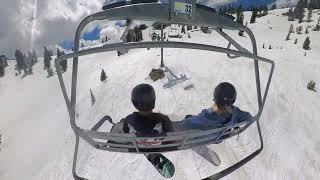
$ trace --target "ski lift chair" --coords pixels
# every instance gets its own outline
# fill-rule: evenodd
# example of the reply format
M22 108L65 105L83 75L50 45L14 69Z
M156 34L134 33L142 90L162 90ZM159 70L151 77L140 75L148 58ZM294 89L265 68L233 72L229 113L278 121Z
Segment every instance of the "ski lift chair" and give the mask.
M243 159L227 168L209 177L209 179L219 179L233 172L257 156L263 150L263 141L259 121L267 96L275 64L270 60L257 55L257 49L255 37L249 28L235 22L230 18L220 15L210 8L197 4L192 0L170 0L168 4L158 2L134 4L119 3L103 8L104 11L88 16L81 22L76 31L74 45L74 52L56 58L57 72L61 88L70 117L70 123L76 137L75 149L73 163L72 174L75 179L85 179L77 175L76 171L79 143L79 137L97 149L115 152L130 153L160 153L183 150L218 142L227 138L230 138L241 133L254 123L256 123L261 147ZM203 131L201 130L193 130L181 131L141 137L135 134L125 134L102 132L98 131L103 122L99 122L90 130L80 128L75 121L76 117L76 99L78 64L78 57L91 54L109 51L115 51L119 49L136 49L139 48L184 48L218 52L227 54L229 58L245 57L253 60L255 71L256 87L259 112L252 119L252 121L241 123L233 126L225 127ZM164 41L156 42L124 42L112 44L107 44L100 47L96 47L79 51L79 43L81 32L87 24L96 20L105 20L132 20L151 21L168 24L177 24L201 26L209 27L217 32L227 40L228 44L227 48L194 43L180 42L168 42ZM69 59L73 57L73 63L71 89L71 98L68 97L59 64L63 60ZM244 48L229 36L223 32L223 28L237 31L241 30L247 33L252 43L252 52ZM259 69L258 61L268 63L272 66L271 67L263 96L261 91ZM149 139L160 142L154 146L147 143ZM230 49L232 44L237 50Z

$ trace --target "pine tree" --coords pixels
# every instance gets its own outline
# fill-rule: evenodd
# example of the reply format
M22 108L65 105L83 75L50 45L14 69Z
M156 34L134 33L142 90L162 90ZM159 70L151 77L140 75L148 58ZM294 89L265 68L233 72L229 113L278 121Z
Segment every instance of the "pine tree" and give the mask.
M294 21L294 15L293 10L291 7L288 12L288 21Z
M7 65L7 63L4 56L0 56L0 77L3 77L5 74L5 68Z
M16 65L16 69L18 72L18 74L21 74L21 70L22 70L26 69L25 56L21 51L17 49L15 52L15 56L17 64Z
M290 40L290 33L287 34L289 35L287 35L285 40L287 41Z
M104 70L105 69L102 69L100 78L101 82L105 81L107 78L106 74Z
M60 61L59 67L61 68L62 72L65 72L66 70L66 60L62 60L64 61ZM64 53L64 52L59 50L59 48L57 48L57 57L59 57L65 54ZM57 68L57 65L56 66Z
M309 32L308 27L307 29L306 27L305 34L309 34Z
M312 7L311 0L310 0L308 4L308 10L312 10L313 8Z
M67 60L63 60L60 62L60 66L61 68L63 73L67 71ZM65 55L64 51L61 51L60 53L61 55Z
M310 48L310 39L311 38L307 37L303 44L303 49L305 50L309 50Z
M0 61L0 78L4 76L5 74L5 67L3 66L2 65Z
M33 64L36 64L38 62L38 58L36 53L34 49L33 48L32 55L32 60Z
M95 102L96 101L91 89L90 88L90 92L91 102L92 107L93 106Z
M253 23L255 23L257 15L257 10L253 10L255 11L252 11L252 15L250 21L251 25Z
M60 57L61 55L59 48L57 48L57 57Z
M127 42L133 42L133 30L130 29L127 34L126 39Z
M307 86L307 89L312 91L317 92L315 88L316 84L314 81L310 81Z
M186 32L184 24L181 29L181 33L185 34Z
M296 38L294 42L294 44L297 44L298 43L298 39Z
M33 59L33 55L31 51L29 51L27 57L26 58L26 62L28 75L32 75L33 73L33 68L32 68L34 65Z
M244 21L244 16L243 12L241 12L237 15L237 19L236 22L242 25L243 25Z
M44 70L50 69L51 65L51 62L50 61L52 60L51 56L52 52L50 52L45 46L44 49Z
M297 34L302 34L303 27L302 26L298 26L296 29Z
M208 27L201 26L201 31L206 34L209 34L210 32Z
M310 0L303 0L303 8L308 8L308 1Z
M48 76L46 77L49 78L53 76L53 72L52 68L51 68L47 69Z
M319 15L318 21L314 29L312 30L315 31L320 31L320 17Z
M294 33L294 29L293 24L291 24L289 29L289 33Z
M298 23L302 23L302 21L304 17L304 6L306 6L305 3L307 1L301 0L299 0L294 11L294 14L297 19L298 19Z
M141 24L139 27L140 30L145 30L149 27L145 24Z
M264 16L268 15L268 8L265 4L263 11L262 16Z
M239 31L238 35L241 36L243 36L244 32L244 31L239 30Z
M308 10L307 20L305 21L310 22L311 22L312 15L312 13L313 15L312 10Z
M243 12L239 12L238 10L237 15L237 17L236 22L242 25L243 25L244 21L244 16ZM240 30L239 31L239 36L243 36L243 34L244 32Z
M318 0L310 0L309 3L310 1L309 5L310 3L310 8L313 9L320 9L320 1Z
M133 42L139 42L143 40L142 31L139 26L135 26L133 30Z

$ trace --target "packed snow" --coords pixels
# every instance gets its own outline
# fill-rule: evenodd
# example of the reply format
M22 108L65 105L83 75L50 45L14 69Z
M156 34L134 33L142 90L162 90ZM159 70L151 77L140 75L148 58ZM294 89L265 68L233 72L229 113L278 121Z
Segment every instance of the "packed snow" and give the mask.
M291 23L297 28L298 22L289 22L286 16L280 15L288 9L270 11L268 16L258 18L256 24L248 24L256 36L259 55L274 60L276 67L264 111L260 119L265 147L261 154L243 167L226 177L224 179L259 179L263 180L278 179L302 179L315 180L320 179L320 113L320 93L307 90L307 83L311 80L315 81L319 92L320 76L320 33L310 30L310 34L292 34L290 41L284 41ZM149 83L156 89L157 97L155 110L169 115L173 121L180 121L186 114L197 114L204 108L211 107L213 88L221 82L226 81L234 84L238 92L237 106L254 114L257 113L257 106L253 61L242 58L229 60L225 54L203 51L176 49L165 49L165 64L176 74L186 74L191 80L168 89L163 89L166 78L156 82L149 79L148 75L152 68L158 68L160 63L160 49L137 49L119 57L113 52L109 52L79 57L79 77L77 105L77 122L80 127L89 129L106 114L110 115L116 122L135 110L130 101L130 94L133 87L140 83ZM14 61L6 70L6 76L0 79L0 115L0 132L2 139L0 154L0 179L8 180L29 179L72 179L72 165L75 137L69 123L69 118L57 77L47 78L43 66L42 58L38 58L40 62L34 68L34 75L23 78L15 76ZM142 155L98 151L81 139L77 171L80 175L90 179L127 180L164 179ZM257 149L259 145L256 124L238 137L232 138L218 145L207 146L219 155L222 161L220 167L214 166L190 150L164 154L175 164L176 172L172 179L181 180L193 180L207 177L229 166ZM176 41L183 41L210 44L226 47L228 43L215 32L204 34L199 31L193 31L190 38L186 35ZM237 32L225 31L250 50L249 37L240 37ZM260 63L262 87L264 88L270 68L268 64ZM69 90L71 82L71 60L64 77ZM302 49L303 42L308 35L311 40L311 50L306 51ZM314 11L313 22L301 24L304 28L309 25L315 25L320 11ZM100 83L100 72L103 67L108 77L106 82ZM95 96L96 102L91 108L90 88ZM102 131L109 131L112 124L104 124ZM187 91L182 88L193 83L195 88ZM245 21L250 21L250 12L246 12ZM145 40L148 40L148 29L143 32ZM294 44L294 39L298 37L298 44Z

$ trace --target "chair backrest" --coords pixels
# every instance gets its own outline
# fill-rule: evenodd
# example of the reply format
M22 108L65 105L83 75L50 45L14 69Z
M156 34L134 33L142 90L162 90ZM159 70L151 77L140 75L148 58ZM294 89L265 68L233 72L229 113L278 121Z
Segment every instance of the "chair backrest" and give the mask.
M94 147L98 149L117 152L138 153L148 154L149 153L160 153L174 151L179 150L190 149L194 147L216 143L220 142L225 139L229 138L240 133L246 128L248 124L252 125L252 121L247 121L230 126L207 130L185 130L174 132L143 136L136 134L113 133L93 131L91 130L78 129L78 135Z

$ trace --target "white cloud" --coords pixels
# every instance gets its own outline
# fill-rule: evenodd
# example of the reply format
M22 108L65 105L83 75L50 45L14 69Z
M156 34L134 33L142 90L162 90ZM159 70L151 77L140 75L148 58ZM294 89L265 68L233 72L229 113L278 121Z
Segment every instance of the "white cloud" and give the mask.
M40 48L46 45L55 44L67 39L72 40L76 29L81 20L88 15L100 11L105 0L89 0L91 1L83 0L5 0L1 3L0 10L0 54L5 54L11 57L13 57L14 50L18 48L26 51L33 47Z

